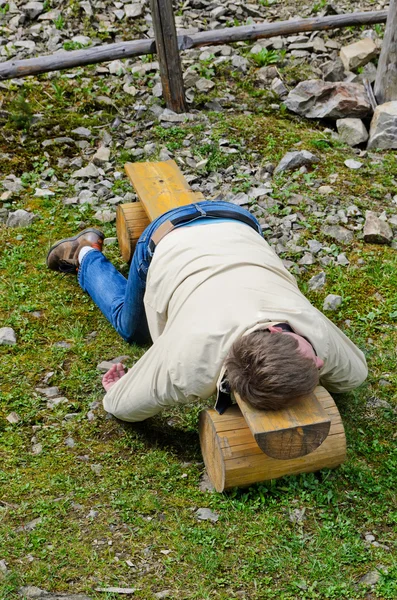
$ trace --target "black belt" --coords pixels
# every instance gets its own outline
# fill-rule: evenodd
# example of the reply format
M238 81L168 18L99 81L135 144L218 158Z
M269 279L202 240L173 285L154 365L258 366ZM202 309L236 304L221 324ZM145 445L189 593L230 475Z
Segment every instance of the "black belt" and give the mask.
M177 217L163 222L154 232L149 242L149 250L153 253L159 242L169 233L182 224L191 222L192 220L210 217L231 219L240 221L248 225L256 231L261 234L261 231L253 219L248 216L232 210L212 209L200 212L198 211L194 214Z

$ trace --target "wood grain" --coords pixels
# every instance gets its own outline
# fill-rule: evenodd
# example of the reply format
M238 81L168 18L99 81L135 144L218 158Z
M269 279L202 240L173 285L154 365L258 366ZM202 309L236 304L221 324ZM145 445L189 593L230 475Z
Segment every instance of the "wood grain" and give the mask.
M265 22L252 25L235 27L202 32L188 36L177 36L179 50L211 45L220 45L238 41L262 39L280 35L289 35L302 32L325 30L341 28L349 26L358 26L386 22L388 11L383 10L327 16L270 23ZM58 52L54 54L21 60L11 60L0 63L0 80L23 77L53 71L58 71L86 65L116 60L136 56L156 53L156 44L154 39L147 39L95 46L91 48L66 52Z
M378 64L374 90L375 96L379 104L397 100L397 0L390 0L389 8L386 26L385 34L383 39L381 52Z
M171 110L177 113L183 113L187 111L181 63L179 52L175 22L172 4L172 0L150 0L150 4L156 43L156 51L159 62L163 96L167 106Z
M117 205L116 212L116 229L118 241L122 257L128 264L131 261L138 239L145 229L150 223L145 210L140 202L136 202Z
M269 456L279 459L289 459L307 455L312 452L323 443L329 433L331 421L329 416L314 393L302 398L292 407L277 411L267 411L256 409L234 392L235 398L255 440L263 452Z
M173 159L165 162L127 163L125 167L126 172L132 184L133 185L150 221L151 221L173 208L204 200L204 196L199 192L192 191L189 185Z
M257 444L238 406L234 406L228 409L225 415L219 415L212 408L202 412L200 416L199 430L201 449L208 474L218 493L236 486L247 486L258 482L298 473L315 471L325 468L332 468L337 466L345 460L346 454L346 443L344 430L339 412L333 400L325 390L317 388L319 393L317 397L322 407L328 414L331 422L330 431L325 441L318 448L308 455L286 460L275 459L264 454ZM230 428L222 424L225 416Z

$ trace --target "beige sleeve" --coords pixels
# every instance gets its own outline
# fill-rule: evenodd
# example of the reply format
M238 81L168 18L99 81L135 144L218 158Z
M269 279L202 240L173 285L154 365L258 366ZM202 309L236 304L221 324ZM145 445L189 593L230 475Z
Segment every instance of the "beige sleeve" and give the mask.
M328 391L338 393L347 392L354 389L364 382L368 374L367 366L365 356L339 328L327 319L327 324L329 336L328 340L329 344L327 355L324 366L320 373L320 382Z
M160 337L144 355L106 394L103 400L104 409L122 421L135 422L142 421L153 416L165 408L194 401L198 398L194 396L186 396L173 382L167 367L167 351L165 338Z

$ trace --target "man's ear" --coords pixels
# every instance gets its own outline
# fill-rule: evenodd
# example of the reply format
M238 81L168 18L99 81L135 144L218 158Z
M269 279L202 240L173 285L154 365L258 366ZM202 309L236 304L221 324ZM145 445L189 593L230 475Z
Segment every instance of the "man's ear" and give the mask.
M324 365L324 361L320 358L317 355L315 358L315 362L318 369L320 370Z

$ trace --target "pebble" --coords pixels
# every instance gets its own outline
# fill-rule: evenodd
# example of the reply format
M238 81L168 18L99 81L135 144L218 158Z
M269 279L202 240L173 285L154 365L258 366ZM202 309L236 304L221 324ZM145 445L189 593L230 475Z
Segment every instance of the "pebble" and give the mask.
M321 272L311 278L308 283L309 290L313 291L322 289L324 287L326 280L326 276L325 272Z
M323 305L323 311L334 311L338 309L341 306L342 302L342 297L338 295L330 294L325 298Z
M71 437L67 437L65 441L65 445L69 448L74 448L76 444L73 438Z
M15 331L10 327L1 327L0 330L0 345L15 345L17 341Z
M21 421L21 417L15 412L11 412L6 416L6 420L10 423L12 424L16 424L20 422Z
M17 210L9 213L8 218L6 223L7 227L15 228L20 227L27 227L31 225L39 216L29 212L22 209Z
M357 161L353 159L348 159L344 161L345 166L346 166L351 169L360 169L363 165L364 164L359 161Z
M196 518L199 520L209 520L213 522L217 522L220 516L216 513L207 508L199 508L196 512Z

